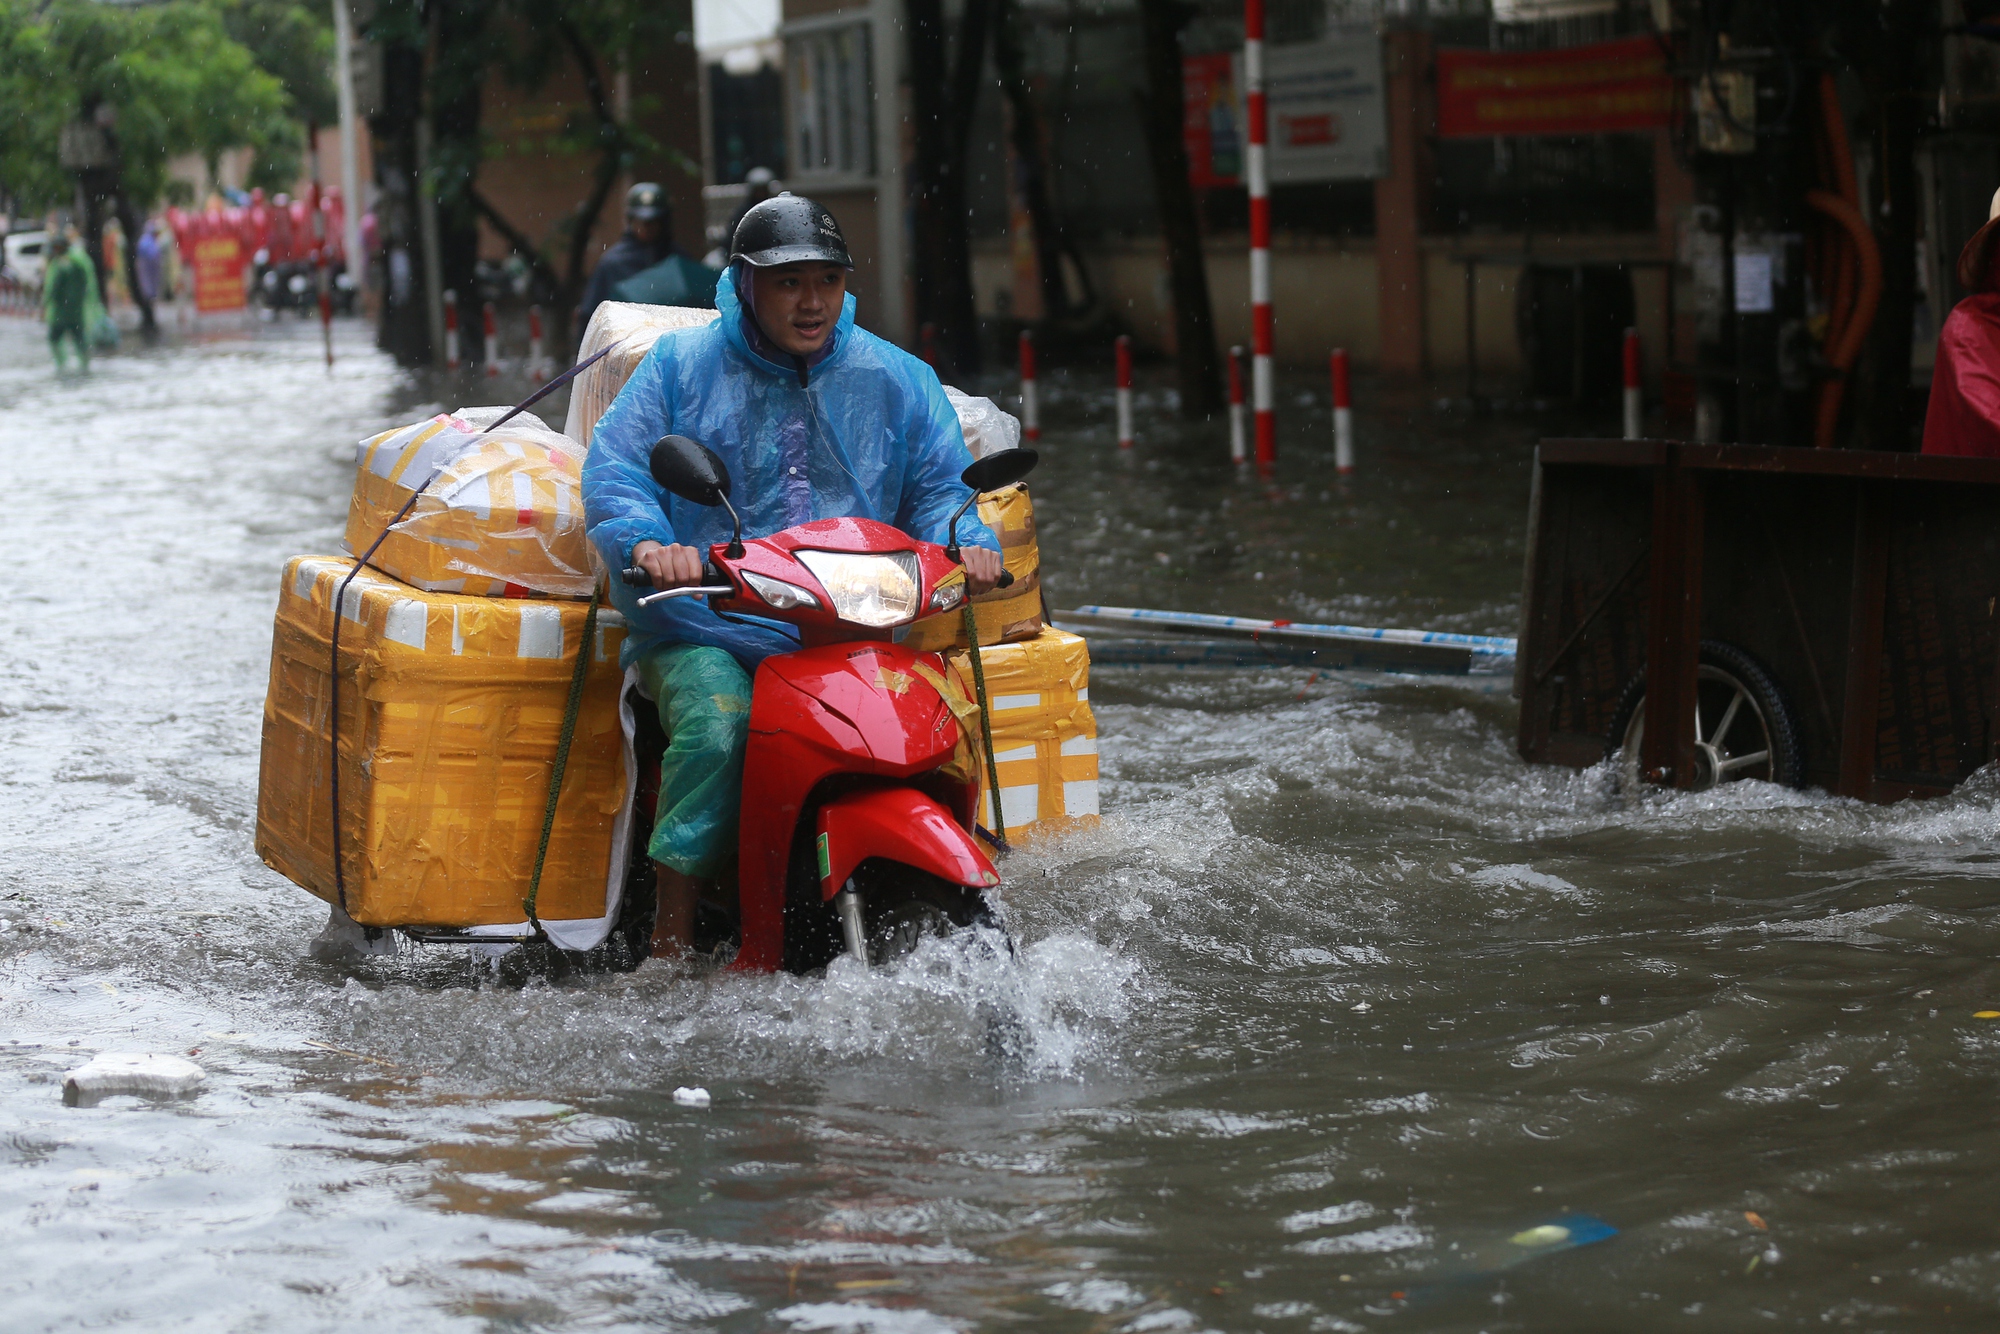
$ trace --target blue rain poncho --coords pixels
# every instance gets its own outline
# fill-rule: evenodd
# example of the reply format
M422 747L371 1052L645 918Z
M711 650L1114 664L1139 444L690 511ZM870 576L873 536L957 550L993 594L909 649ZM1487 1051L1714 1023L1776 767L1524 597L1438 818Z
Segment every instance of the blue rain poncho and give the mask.
M633 548L642 540L707 547L730 539L729 513L671 496L654 482L648 468L651 449L662 434L682 434L707 446L727 464L746 539L812 520L841 517L875 518L926 542L945 543L950 515L970 494L958 476L971 461L958 418L928 365L854 324L855 298L847 295L829 346L811 361L802 388L799 370L753 350L731 268L716 282L716 321L663 334L598 423L583 470L583 494L590 539L613 572L630 565ZM677 598L640 609L636 601L647 590L628 587L613 575L609 595L630 626L622 657L627 665L662 643L706 644L726 649L752 672L764 656L798 648L797 632L781 622L712 612L701 598ZM998 550L998 542L972 509L959 523L959 542Z

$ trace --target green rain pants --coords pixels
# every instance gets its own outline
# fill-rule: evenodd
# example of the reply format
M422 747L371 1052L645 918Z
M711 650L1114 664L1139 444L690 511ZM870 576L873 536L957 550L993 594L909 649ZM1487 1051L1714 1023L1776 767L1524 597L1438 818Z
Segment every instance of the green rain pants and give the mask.
M51 352L58 370L63 369L67 363L64 345L66 341L74 350L77 362L84 370L89 368L91 345L80 317L75 323L51 322L48 326L47 334Z
M662 759L658 800L648 855L656 862L700 880L713 880L721 873L737 843L743 768L752 693L751 677L728 651L709 646L665 645L642 654L634 664L645 690L654 700L669 745Z

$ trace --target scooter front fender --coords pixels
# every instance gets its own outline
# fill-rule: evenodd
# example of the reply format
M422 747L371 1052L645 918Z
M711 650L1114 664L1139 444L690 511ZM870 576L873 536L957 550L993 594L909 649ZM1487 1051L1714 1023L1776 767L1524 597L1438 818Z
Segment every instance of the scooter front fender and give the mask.
M999 885L1000 878L972 835L957 823L946 808L930 796L909 787L883 787L848 794L822 805L817 816L817 854L824 898L831 899L842 888L861 862L869 858L882 858L915 867L955 885L983 888Z

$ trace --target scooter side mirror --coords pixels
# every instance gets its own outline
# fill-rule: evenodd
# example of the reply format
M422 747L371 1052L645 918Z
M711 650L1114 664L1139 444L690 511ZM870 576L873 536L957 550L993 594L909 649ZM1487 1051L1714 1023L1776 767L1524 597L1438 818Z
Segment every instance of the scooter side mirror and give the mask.
M667 491L694 504L713 506L724 503L731 490L731 479L726 466L712 450L684 436L669 434L658 440L651 451L649 469L654 480Z
M1036 449L1017 447L991 453L973 462L961 474L961 481L976 493L990 492L1023 480L1037 465L1039 456Z
M728 509L734 525L733 535L725 554L730 559L740 559L745 551L741 539L741 520L730 501L731 479L726 465L712 450L687 437L669 434L656 442L649 459L649 471L656 482L671 494L702 506L722 506Z
M980 494L1006 487L1024 479L1038 463L1038 452L1030 448L1016 447L989 454L971 463L961 474L961 482L973 492L951 517L946 555L956 563L962 559L957 537L957 524Z

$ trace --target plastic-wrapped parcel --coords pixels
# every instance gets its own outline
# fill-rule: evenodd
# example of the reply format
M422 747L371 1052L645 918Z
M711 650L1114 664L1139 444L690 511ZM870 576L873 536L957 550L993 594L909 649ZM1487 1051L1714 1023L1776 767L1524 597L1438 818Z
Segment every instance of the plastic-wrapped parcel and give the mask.
M486 596L588 598L594 578L581 498L580 457L572 441L525 413L494 432L479 429L505 409L466 409L368 438L357 447L357 474L344 541L349 552L360 557L393 522L393 528L368 560L370 565L420 589ZM413 494L434 472L438 474L400 522L395 520Z
M570 404L563 432L577 443L584 454L588 452L596 424L662 334L673 329L703 325L718 318L716 310L607 301L598 306L585 333L576 359L580 363L608 346L615 349L572 381Z

